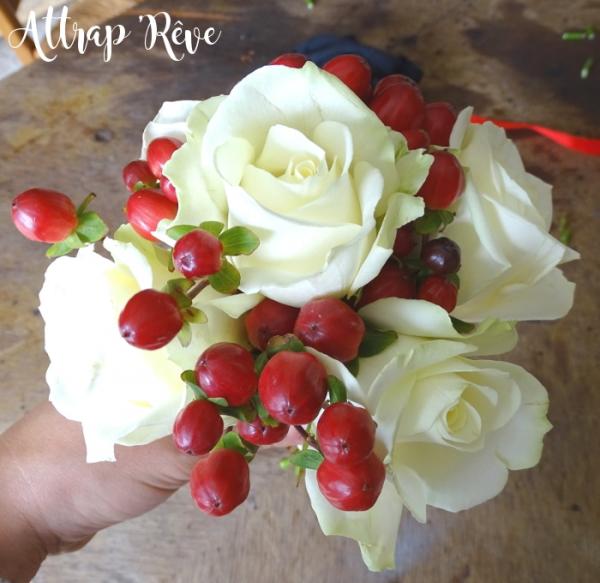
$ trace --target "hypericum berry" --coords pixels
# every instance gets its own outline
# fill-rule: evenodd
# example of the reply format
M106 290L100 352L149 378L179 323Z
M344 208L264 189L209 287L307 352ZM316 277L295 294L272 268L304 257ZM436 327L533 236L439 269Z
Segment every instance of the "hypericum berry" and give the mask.
M306 56L302 54L296 53L286 53L277 57L270 62L270 65L280 65L289 67L294 68L302 68L307 60Z
M417 194L423 198L427 207L431 209L446 209L461 195L464 189L464 173L462 168L456 157L449 153L444 151L437 151L430 153L434 158L427 177Z
M392 297L406 299L413 299L416 295L416 283L412 274L394 261L390 261L385 265L377 276L363 288L357 308L361 308L366 305L376 301L380 299Z
M215 235L203 230L199 229L190 232L182 236L176 243L173 250L173 262L175 267L179 271L186 277L191 279L202 277L216 273L221 269L222 261L223 245Z
M423 127L429 135L432 144L445 147L449 146L449 140L452 129L456 121L457 117L456 113L452 105L446 102L436 102L427 104L425 110L425 117Z
M320 410L327 393L327 373L324 367L315 356L307 352L298 352L284 351L276 354L268 361L261 374L259 381L259 393L261 401L270 415L279 422L290 425L305 424L309 423L316 417Z
M54 243L62 241L71 234L78 224L76 208L68 196L56 191L35 188L26 191L15 197L12 203L12 220L17 229L27 238L35 242Z
M175 420L173 428L173 437L175 445L180 451L192 455L203 455L212 450L222 436L224 428L223 420L216 405L205 399L191 401L185 408L180 411Z
M266 298L251 310L247 314L245 318L245 326L249 341L256 349L265 350L268 342L273 336L281 336L293 332L295 322L300 309L285 305L270 299Z
M444 237L431 240L424 244L421 253L421 258L424 264L435 274L442 275L455 273L459 270L461 262L461 257L460 248L455 242L448 238Z
M415 86L405 83L398 83L387 87L371 100L370 107L384 124L397 131L402 131L410 129L419 129L422 125L425 113L425 103L419 89Z
M339 299L335 298L322 298L310 301L302 307L295 324L294 333L304 344L312 347L342 362L352 361L358 354L358 350L364 336L365 330L364 322L352 308Z
M426 277L419 287L417 298L431 302L441 307L450 313L454 310L457 302L457 295L458 291L456 286L448 280L441 276L436 275Z
M317 439L321 450L325 459L332 463L344 465L352 465L363 461L372 453L375 442L375 434L376 426L369 412L365 409L349 403L335 403L326 408L320 418L317 425Z
M199 461L192 470L190 481L190 489L192 497L200 510L212 516L221 516L229 513L246 500L249 493L250 484L249 467L248 463L242 454L230 449L219 449L214 451L206 458Z
M422 148L427 148L430 146L431 142L430 138L426 131L422 129L411 129L407 130L400 132L405 137L407 144L408 149L411 150Z
M142 189L130 195L125 210L128 221L136 232L143 237L151 241L157 241L152 234L156 229L160 221L164 219L172 219L176 216L178 207L177 204L168 199L159 192L154 190L146 189Z
M154 185L156 182L156 178L150 169L148 163L144 160L136 160L127 164L122 171L122 178L127 188L130 192L134 192L137 185L141 183L147 187L149 185Z
M160 179L162 175L164 165L169 161L175 151L182 146L182 142L178 139L167 137L161 137L153 140L149 145L147 151L147 160L150 168L155 177Z
M178 203L177 193L175 187L169 179L163 174L160 179L160 188L163 194L170 200L175 203Z
M377 96L389 87L394 85L403 84L408 84L412 86L417 87L417 83L411 78L402 74L392 74L382 78L376 85L373 93L373 97Z
M168 294L152 289L147 289L139 292L130 298L119 316L119 330L122 337L130 344L138 348L149 350L159 349L169 343L179 332L183 325L183 319L178 305L175 299Z
M407 224L397 230L393 249L395 257L402 258L408 256L416 246L417 242L413 226L411 224Z
M256 392L258 381L254 368L254 361L250 352L239 344L223 342L211 346L200 355L195 368L197 383L209 397L218 397L226 399L230 406L240 406L246 404Z
M350 466L335 464L325 459L320 465L317 471L317 480L320 491L333 506L344 511L364 511L370 509L376 502L381 492L385 479L385 467L375 453L371 453L365 460L354 465Z
M346 85L359 97L364 101L368 101L371 95L371 79L372 75L370 66L364 58L355 54L345 54L336 56L327 62L323 67L324 70L336 76Z
M280 442L287 436L289 429L289 425L281 424L274 426L265 425L258 416L254 421L248 423L239 420L236 425L236 429L239 435L248 442L258 446L271 445Z

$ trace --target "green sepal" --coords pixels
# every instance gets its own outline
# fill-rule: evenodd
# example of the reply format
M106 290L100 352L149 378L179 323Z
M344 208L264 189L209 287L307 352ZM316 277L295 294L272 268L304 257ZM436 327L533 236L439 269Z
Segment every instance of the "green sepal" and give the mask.
M289 458L282 458L279 463L279 467L283 470L288 470L291 464Z
M177 339L184 348L190 345L193 336L191 326L188 321L184 321L181 329L177 335Z
M358 375L360 368L360 362L358 357L356 357L356 358L346 363L345 364L345 365L347 369L352 375L356 377Z
M329 394L331 403L342 403L347 401L347 390L345 385L340 379L330 374L327 378Z
M162 290L172 296L176 300L179 307L182 311L191 308L192 304L192 300L186 295L189 290L193 285L193 281L183 278L178 278L167 281Z
M441 231L454 220L455 214L449 211L443 210L435 210L427 209L422 217L418 218L414 223L414 228L417 233L423 235L431 235Z
M259 239L252 231L245 227L240 226L236 226L225 231L218 237L223 246L223 251L224 255L236 256L239 255L250 255L257 249L260 243Z
M463 334L467 334L471 332L475 329L476 325L471 323L466 322L451 316L450 318L454 328L458 333Z
M241 453L247 461L251 461L253 458L258 448L242 439L235 431L227 431L216 445L214 449L229 449Z
M317 470L324 459L323 455L320 452L313 449L308 449L299 451L291 455L288 459L291 464L300 468L305 469Z
M256 408L252 405L249 404L235 407L231 406L225 406L221 407L221 414L233 417L239 420L250 423L256 419L257 415Z
M197 229L195 226L189 225L177 225L168 229L166 232L167 235L174 240L178 240L185 235Z
M397 340L398 335L394 330L382 331L367 326L366 329L365 334L359 348L359 356L363 358L374 356L381 353Z
M197 227L199 228L215 236L218 238L224 227L224 224L220 222L216 221L204 221Z
M157 179L156 181L149 183L145 183L142 181L138 181L133 187L133 191L134 193L145 189L155 189L159 187L160 183Z
M265 352L261 352L257 357L255 361L254 368L255 371L257 375L260 375L262 371L266 365L269 359L269 355Z
M76 232L80 239L85 243L93 243L99 241L107 235L109 229L106 224L96 212L88 211L80 215Z
M183 316L185 321L191 324L202 324L207 323L208 319L205 313L201 310L197 308L193 307L189 307L181 312Z
M74 232L63 240L50 246L46 252L46 257L53 258L65 255L74 250L83 247L85 244L79 237L76 232Z
M451 274L447 274L445 278L449 281L458 289L460 288L460 279L457 273L453 273Z
M280 425L278 421L271 417L257 394L253 397L252 401L258 416L263 424L263 425L272 427L276 427Z
M211 286L217 291L224 294L230 294L237 290L240 284L241 278L239 271L229 262L227 260L223 260L222 266L219 272L208 277L208 280Z
M280 352L284 351L301 352L305 351L304 344L293 334L290 333L272 337L268 342L266 349L266 353L270 357Z
M196 399L207 399L208 397L202 389L196 382L196 376L194 370L186 370L181 373L180 378L185 382L187 386L193 393Z

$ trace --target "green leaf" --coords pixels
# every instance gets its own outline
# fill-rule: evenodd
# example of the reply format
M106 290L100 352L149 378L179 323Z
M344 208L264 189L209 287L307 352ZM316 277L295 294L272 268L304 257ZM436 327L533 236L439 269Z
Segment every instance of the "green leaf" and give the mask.
M239 271L230 263L226 260L224 260L220 271L217 273L208 277L208 280L211 286L217 291L224 294L230 294L238 289L241 279Z
M299 451L295 453L288 458L290 463L298 467L305 469L317 470L324 458L321 453L313 449L306 449L308 450Z
M105 237L108 232L108 227L98 214L92 211L88 211L80 215L78 224L76 231L82 241L88 243L96 242Z
M192 332L190 324L186 321L184 321L181 329L177 335L177 338L182 346L182 347L186 347L190 345L192 338Z
M224 227L223 223L216 221L205 221L200 224L198 228L199 228L212 234L217 237L222 231Z
M266 348L266 354L270 357L282 351L303 352L305 349L304 345L294 334L288 333L288 334L271 337Z
M223 245L225 255L229 255L233 256L240 255L249 255L257 249L260 243L259 238L250 230L245 227L237 226L227 230L220 235L219 239Z
M359 356L364 358L374 356L381 353L392 344L398 338L398 334L394 330L382 331L367 326L364 338L359 348Z
M357 376L359 372L360 366L359 358L357 356L356 358L346 363L345 365L348 370L353 376Z
M333 375L329 375L327 379L330 398L330 403L347 402L347 391L344 383L339 379Z
M454 328L458 333L463 334L467 334L471 332L475 329L476 325L471 323L465 322L454 317L450 317Z
M83 247L85 243L81 241L79 237L76 232L74 232L62 241L54 244L49 247L46 252L46 257L53 258L65 255L75 249Z
M255 360L254 369L257 375L261 375L260 374L268 362L269 356L266 352L261 352Z
M177 241L182 237L192 231L196 230L196 227L189 225L178 225L168 229L166 232L169 237Z

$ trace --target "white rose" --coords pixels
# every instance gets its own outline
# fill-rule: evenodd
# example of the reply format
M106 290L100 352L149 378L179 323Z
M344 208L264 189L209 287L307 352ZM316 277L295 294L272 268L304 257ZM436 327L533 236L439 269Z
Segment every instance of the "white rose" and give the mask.
M468 123L473 109L468 107L459 115L450 139L450 146L466 170L466 187L456 206L457 217L444 233L459 244L462 252L461 285L454 316L465 321L478 322L489 317L511 320L542 320L560 318L568 312L573 302L574 284L566 280L557 265L579 258L578 254L561 243L549 234L552 216L551 186L525 171L519 152L513 142L506 138L504 130L489 122L480 125Z
M247 293L258 293L297 307L318 295L342 295L352 293L376 276L391 254L396 228L423 215L423 201L413 196L426 177L432 158L421 151L408 152L403 142L380 122L376 115L339 80L309 63L301 69L273 66L259 68L234 87L230 95L198 103L193 109L190 102L183 102L177 114L177 104L166 104L145 132L145 143L161 134L185 139L187 143L174 154L164 171L178 192L179 212L173 222L163 222L156 236L169 243L165 230L174 224L197 224L205 220L219 220L230 226L242 225L254 230L262 242L255 253L234 259L242 277L240 289ZM380 227L375 219L386 214Z
M112 254L114 261L105 258L95 252L92 246L81 249L75 257L62 257L52 262L48 268L40 295L40 311L45 321L45 347L50 360L47 376L51 401L64 417L81 422L87 450L87 462L114 461L114 444L140 445L170 434L175 416L188 399L186 388L180 377L182 370L193 367L200 352L212 343L223 340L238 340L240 332L238 323L214 304L232 302L208 288L196 298L194 305L208 313L210 323L193 325L193 340L190 347L184 349L176 339L161 350L147 351L134 348L122 339L118 330L118 316L128 299L140 290L152 287L160 289L173 274L168 273L166 252L141 239L128 227L120 229L115 236L121 240L105 239L105 247Z

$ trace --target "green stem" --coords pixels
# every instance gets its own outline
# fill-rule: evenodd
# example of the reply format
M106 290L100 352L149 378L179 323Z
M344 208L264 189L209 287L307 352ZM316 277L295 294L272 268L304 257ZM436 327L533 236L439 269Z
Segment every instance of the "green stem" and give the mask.
M294 425L296 430L303 438L308 444L321 453L320 447L319 447L318 443L315 438L311 435L300 425Z
M81 215L85 212L87 208L96 197L96 193L89 193L84 199L77 209L77 215Z

